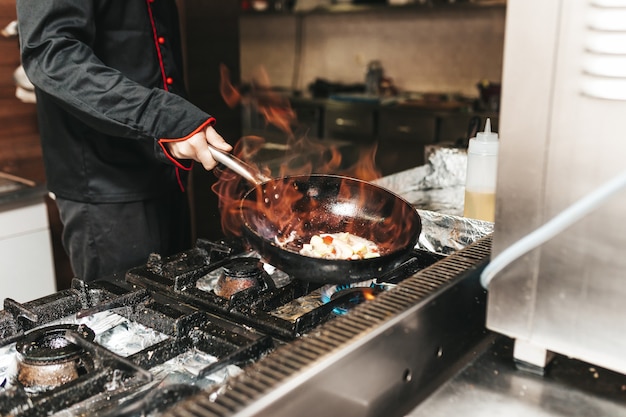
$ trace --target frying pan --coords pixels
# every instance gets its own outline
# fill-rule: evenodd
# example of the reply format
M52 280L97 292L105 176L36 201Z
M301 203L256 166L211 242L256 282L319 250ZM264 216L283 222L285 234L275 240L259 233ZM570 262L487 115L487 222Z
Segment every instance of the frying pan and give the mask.
M250 166L231 155L208 145L215 160L230 168L254 185L241 200L239 212L242 223L242 233L249 244L268 263L300 280L328 284L347 284L377 277L395 268L409 257L418 240L422 226L419 214L407 201L386 189L365 181L343 176L314 174L288 176L274 179L266 177ZM381 257L355 260L339 260L318 258L302 255L297 251L315 234L347 232L370 240L378 245Z

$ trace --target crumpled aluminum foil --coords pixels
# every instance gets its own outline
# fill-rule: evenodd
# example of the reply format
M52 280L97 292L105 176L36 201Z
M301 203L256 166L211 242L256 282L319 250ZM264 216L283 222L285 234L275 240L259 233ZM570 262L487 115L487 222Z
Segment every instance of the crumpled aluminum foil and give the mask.
M418 182L417 186L421 189L425 190L432 189L441 189L458 186L464 186L466 181L467 161L467 152L465 149L451 148L435 148L429 156L427 166L430 172Z
M493 223L463 217L465 182L467 163L467 155L465 150L453 148L436 148L430 155L428 164L384 177L372 182L384 187L404 198L416 208L422 219L422 230L417 247L429 251L447 255L460 249L493 232Z
M464 150L452 148L438 148L430 154L428 164L387 176L373 182L400 195L412 204L415 208L453 215L462 216L464 201L464 191L467 163L467 155Z
M441 254L448 255L461 249L485 236L490 235L493 231L493 223L485 221L440 213L426 210L418 210L422 221L422 230L416 247L422 249Z

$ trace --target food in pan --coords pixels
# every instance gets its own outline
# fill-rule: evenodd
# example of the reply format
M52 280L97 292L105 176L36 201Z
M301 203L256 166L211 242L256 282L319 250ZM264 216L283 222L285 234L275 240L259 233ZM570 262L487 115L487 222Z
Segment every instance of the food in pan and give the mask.
M374 242L347 232L342 233L322 234L312 236L309 243L305 243L300 251L301 255L326 259L351 260L366 259L380 256L380 252L378 247Z

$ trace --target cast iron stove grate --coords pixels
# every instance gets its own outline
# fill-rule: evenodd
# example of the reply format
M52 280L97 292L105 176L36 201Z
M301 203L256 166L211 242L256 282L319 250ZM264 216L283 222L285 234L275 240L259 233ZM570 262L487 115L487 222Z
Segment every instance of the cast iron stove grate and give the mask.
M249 325L263 332L284 340L292 340L335 316L351 295L343 294L309 308L303 308L295 317L286 317L278 313L279 310L300 297L311 296L319 300L323 297L319 292L323 285L299 280L295 276L291 277L266 265L252 253L241 250L237 252L231 251L231 256L221 258L213 263L206 260L216 258L212 255L216 250L225 253L225 248L232 247L203 240L199 240L196 246L190 250L164 259L156 255L145 265L129 270L126 275L126 280L130 283L153 290L172 293L184 301L235 321ZM244 262L253 260L259 264L259 285L249 287L225 297L218 295L216 291L199 288L199 282L212 274L231 267L235 262ZM396 283L444 257L426 251L414 250L410 261L392 271L387 277L379 277L380 282ZM271 275L264 268L271 270Z
M37 330L51 326L70 317L81 319L112 313L165 335L164 339L127 356L119 355L90 340L81 338L71 331L65 332L69 341L83 349L95 365L68 383L40 392L28 392L18 386L0 387L0 415L37 416L42 410L51 413L72 409L98 416L121 415L134 415L156 407L161 411L185 397L195 394L197 389L189 385L158 387L148 371L190 349L208 352L218 359L199 371L198 378L214 373L230 365L246 366L269 354L278 346L288 343L335 316L334 309L348 300L341 295L290 320L274 315L274 311L302 297L319 296L320 285L307 283L288 277L280 281L266 271L259 276L260 284L235 293L225 298L198 288L195 284L210 273L240 260L243 249L238 246L199 240L196 246L189 251L164 259L154 254L146 265L128 271L123 279L114 277L87 284L75 279L71 288L27 303L6 299L0 315L0 349L19 343ZM387 277L390 282L397 283L441 258L432 254L416 251L413 257ZM301 358L310 358L310 351L306 348ZM83 399L93 407L81 409ZM248 266L257 261L247 258L244 263ZM116 401L125 403L124 407L115 408Z
M450 375L466 352L486 339L485 319L486 294L479 282L479 275L489 259L492 237L488 236L403 280L394 288L381 294L373 301L357 306L346 314L320 326L313 332L277 349L245 369L244 373L232 379L227 388L216 396L209 391L200 393L181 403L166 413L166 417L224 417L237 415L286 416L293 410L307 410L308 415L340 412L341 406L348 402L351 415L405 415L395 408L404 403L412 404L424 398ZM363 398L351 387L363 387L362 381L350 377L362 377L361 373L353 374L355 369L367 369L366 374L377 373ZM387 382L382 374L389 374L389 365L397 367L401 374ZM331 398L331 386L344 386L344 391ZM359 349L360 354L348 356L340 354L352 349Z
M153 368L192 350L203 352L216 358L215 362L209 363L199 370L197 377L201 379L230 365L245 366L275 347L272 338L184 303L167 295L103 281L87 286L77 281L74 288L24 304L7 299L0 321L3 332L0 347L22 346L22 342L32 339L34 334L53 327L53 322L72 316L87 317L104 312L114 312L130 321L163 334L165 338L124 358L88 338L82 337L70 328L61 335L67 339L65 345L72 344L82 349L86 358L80 360L93 365L81 370L75 378L51 387L29 389L14 375L8 387L0 388L0 415L27 416L41 415L41 409L51 414L72 407L80 407L83 401L89 402L89 415L107 415L107 407L114 407L113 415L121 415L113 398L131 405L138 402L144 411L152 407L165 407L170 405L166 399L152 403L146 399L170 395L180 400L181 396L194 394L198 390L191 386L160 388L150 372Z

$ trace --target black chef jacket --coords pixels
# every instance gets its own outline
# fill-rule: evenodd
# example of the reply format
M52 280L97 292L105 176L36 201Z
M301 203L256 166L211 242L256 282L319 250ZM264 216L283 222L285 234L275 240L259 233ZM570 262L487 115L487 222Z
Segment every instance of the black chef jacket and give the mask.
M214 121L210 115L185 100L178 16L174 0L18 0L17 5L22 63L30 80L36 87L39 124L48 188L59 197L80 202L127 202L160 196L185 182L177 177L184 170L192 169L190 161L178 161L170 156L163 145L166 140L184 140Z

